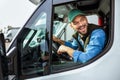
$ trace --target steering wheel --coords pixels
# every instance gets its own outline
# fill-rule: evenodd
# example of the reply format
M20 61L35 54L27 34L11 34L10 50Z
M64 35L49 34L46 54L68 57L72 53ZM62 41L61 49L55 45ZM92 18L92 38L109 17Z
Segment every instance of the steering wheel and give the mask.
M60 58L64 59L68 61L71 61L71 59L69 55L67 53L57 54L57 51L60 45L61 44L56 43L58 42L53 41L52 48L56 56L58 56L58 58Z

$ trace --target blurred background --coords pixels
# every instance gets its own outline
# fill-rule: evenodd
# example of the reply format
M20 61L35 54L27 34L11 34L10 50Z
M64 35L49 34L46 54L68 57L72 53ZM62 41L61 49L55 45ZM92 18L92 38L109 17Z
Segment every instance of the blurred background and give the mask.
M9 45L9 42L11 42L12 38L16 35L12 33L16 33L20 28L21 27L24 25L29 18L36 8L37 6L33 4L28 0L0 0L0 33L4 33L7 46Z

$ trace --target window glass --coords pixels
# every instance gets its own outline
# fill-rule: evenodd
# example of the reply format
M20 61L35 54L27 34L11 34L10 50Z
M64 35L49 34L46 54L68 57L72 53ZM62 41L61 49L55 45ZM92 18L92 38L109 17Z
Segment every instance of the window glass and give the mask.
M46 72L47 69L48 59L49 58L48 53L48 43L46 39L47 39L46 36L46 24L47 14L45 12L41 12L43 13L40 13L38 17L35 20L32 25L28 28L26 28L24 29L22 34L26 35L21 37L23 38L21 40L20 38L21 48L20 50L21 54L21 74L24 75L36 74L38 73L42 75L46 74L47 70Z
M23 48L25 46L28 41L31 37L34 32L34 30L31 30L28 34L24 41L23 42Z

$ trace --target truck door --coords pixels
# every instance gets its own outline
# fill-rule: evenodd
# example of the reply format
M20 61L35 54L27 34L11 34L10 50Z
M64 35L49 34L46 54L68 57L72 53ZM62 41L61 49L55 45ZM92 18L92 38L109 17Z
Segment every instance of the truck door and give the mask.
M5 49L5 44L3 43L5 43L3 34L0 34L0 80L7 80L8 78L8 70L7 61Z
M39 76L43 76L49 74L49 66L48 68L49 62L49 57L50 52L51 52L49 48L49 43L51 42L50 35L51 37L50 30L51 22L52 4L52 0L40 0L42 1L36 10L33 14L20 31L19 33L10 47L9 50L14 46L16 46L16 53L17 57L13 64L17 64L16 65L12 67L14 67L14 71L13 72L15 73L17 80L20 80L27 79Z

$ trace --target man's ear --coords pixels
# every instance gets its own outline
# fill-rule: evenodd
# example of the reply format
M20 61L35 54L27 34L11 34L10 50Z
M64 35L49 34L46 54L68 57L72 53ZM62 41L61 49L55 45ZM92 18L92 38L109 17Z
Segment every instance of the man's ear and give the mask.
M71 28L73 28L72 25L72 23L69 24Z
M69 24L71 28L75 31L76 31L73 26L73 23L72 22Z

